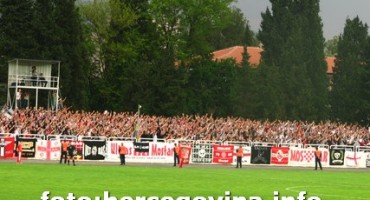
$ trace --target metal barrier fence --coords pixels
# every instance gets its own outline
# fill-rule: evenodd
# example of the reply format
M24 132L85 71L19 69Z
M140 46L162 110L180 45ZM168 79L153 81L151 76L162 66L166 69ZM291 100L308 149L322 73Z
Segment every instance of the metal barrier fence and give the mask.
M369 153L370 151L370 146L356 146L355 148L357 152L364 152Z
M34 138L38 139L45 140L45 135L41 134L19 134L17 135L16 136L16 137L21 138Z
M332 145L331 144L330 149L342 149L348 151L354 151L354 146L344 145Z
M347 151L370 152L370 146L361 146L341 145L337 145L315 144L306 144L304 145L300 143L279 143L257 142L231 141L202 140L198 140L176 139L170 139L140 138L140 142L156 142L173 143L191 144L224 144L248 146L282 147L310 148L319 147L317 148L334 149L343 149ZM87 136L65 135L55 135L33 134L20 134L0 133L0 138L10 137L21 138L34 138L42 140L61 140L96 141L136 141L136 137L117 137L95 136Z

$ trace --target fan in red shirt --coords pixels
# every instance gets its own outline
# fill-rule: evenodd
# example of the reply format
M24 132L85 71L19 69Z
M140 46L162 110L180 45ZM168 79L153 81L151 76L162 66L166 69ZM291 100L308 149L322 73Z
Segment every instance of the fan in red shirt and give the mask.
M22 160L21 161L22 155L22 144L19 142L17 146L17 153L18 151L17 162L19 164L21 164Z

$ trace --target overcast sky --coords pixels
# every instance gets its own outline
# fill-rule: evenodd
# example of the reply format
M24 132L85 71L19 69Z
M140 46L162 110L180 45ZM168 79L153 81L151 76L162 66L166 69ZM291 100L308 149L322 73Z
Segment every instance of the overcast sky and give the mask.
M344 25L347 18L352 19L357 16L359 16L360 20L370 26L370 0L320 0L320 15L322 19L324 36L326 39L330 39L334 36L339 35L343 32ZM249 22L252 30L254 31L258 31L260 27L261 19L261 12L265 11L267 7L271 5L269 0L237 0L236 7L240 8Z

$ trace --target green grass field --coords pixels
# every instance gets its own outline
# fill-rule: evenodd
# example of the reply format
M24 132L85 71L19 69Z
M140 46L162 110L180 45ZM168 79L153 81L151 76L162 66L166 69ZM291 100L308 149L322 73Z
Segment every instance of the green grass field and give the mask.
M311 169L280 169L264 167L260 169L246 167L241 170L228 166L214 168L200 167L187 167L181 169L168 166L141 166L85 165L70 166L55 164L35 164L25 163L21 165L9 163L0 163L0 200L32 200L41 199L43 191L50 191L49 199L60 200L57 196L67 199L68 193L73 193L77 200L95 199L96 195L102 200L104 191L110 191L110 197L114 196L118 199L125 196L131 196L135 200L136 196L158 196L160 200L164 196L171 196L175 200L180 196L203 196L209 200L207 196L213 196L215 200L220 196L225 197L225 191L230 191L231 195L227 198L231 200L236 196L244 196L247 200L252 196L258 196L265 200L276 200L285 199L281 196L292 196L296 200L300 191L307 191L306 199L315 196L327 200L370 199L370 171L347 171L333 170L315 171ZM273 195L274 190L279 192L279 198ZM90 198L81 198L83 195ZM221 200L228 200L226 197Z

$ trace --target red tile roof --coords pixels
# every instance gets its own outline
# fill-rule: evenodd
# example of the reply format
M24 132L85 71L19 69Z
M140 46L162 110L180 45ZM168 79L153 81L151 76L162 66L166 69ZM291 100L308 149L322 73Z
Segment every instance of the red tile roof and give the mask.
M236 46L232 47L220 50L213 52L214 59L216 60L220 60L230 58L234 58L237 63L240 64L241 64L242 60L242 57L244 50L243 46ZM250 57L249 58L249 63L252 65L259 65L261 57L262 48L258 47L247 47L247 51Z
M327 65L327 72L328 74L332 74L333 73L333 69L335 66L335 57L326 57L326 60L325 58Z
M236 62L236 63L241 64L242 62L242 57L244 50L243 46L233 46L235 47L231 47L224 49L219 50L213 52L213 59L216 60L221 60L230 58L234 58ZM249 61L250 65L258 65L260 64L262 48L258 47L247 47L247 51L250 57L249 56ZM335 57L328 57L325 59L327 63L327 71L328 75L333 73L333 69L335 65Z

